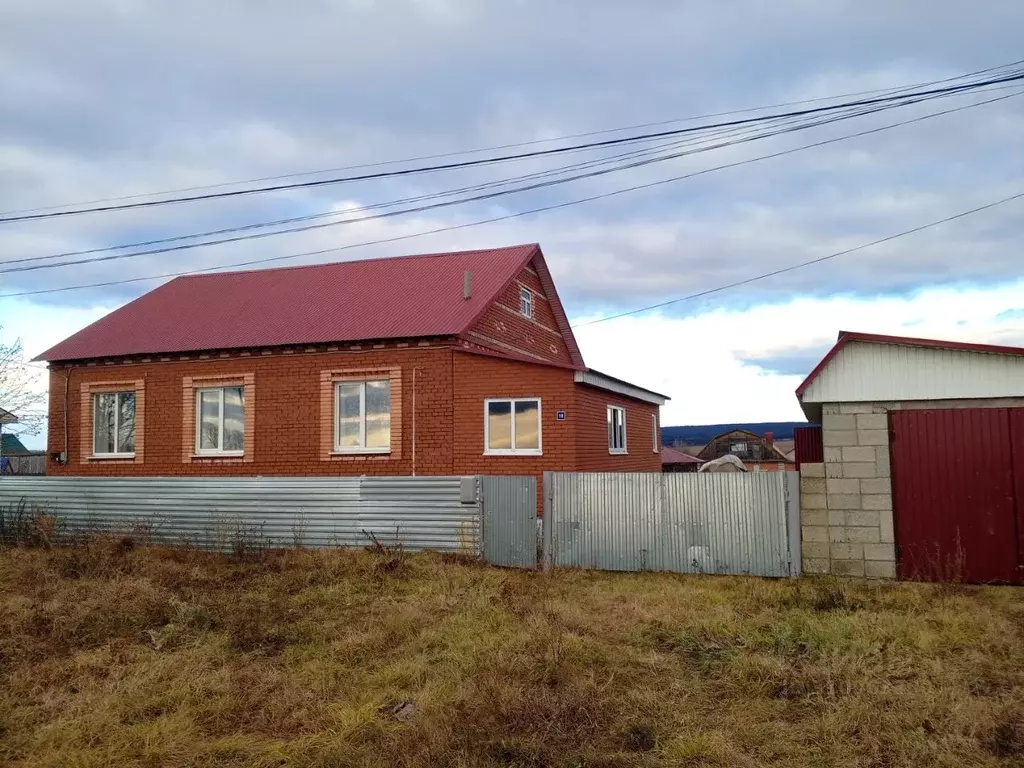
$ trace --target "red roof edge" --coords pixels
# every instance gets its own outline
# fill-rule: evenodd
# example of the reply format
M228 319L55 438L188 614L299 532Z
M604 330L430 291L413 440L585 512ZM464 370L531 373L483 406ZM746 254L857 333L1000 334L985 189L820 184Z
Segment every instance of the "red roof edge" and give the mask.
M897 344L910 346L1020 356L1024 356L1024 348L943 340L877 334L849 331L840 331L836 344L828 352L796 389L797 398L802 400L805 391L830 361L851 341L888 344Z

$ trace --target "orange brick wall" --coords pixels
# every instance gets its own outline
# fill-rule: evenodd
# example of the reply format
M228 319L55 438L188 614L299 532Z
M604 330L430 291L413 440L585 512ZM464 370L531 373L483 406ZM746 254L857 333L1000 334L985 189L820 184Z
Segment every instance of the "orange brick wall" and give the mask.
M246 357L193 356L189 359L118 365L73 366L69 379L68 464L49 461L47 471L54 475L355 475L359 474L402 475L412 474L412 391L415 368L416 392L416 473L452 475L452 353L451 349L410 347L321 353L296 350L293 354L254 352ZM401 370L401 418L392 413L393 433L400 432L400 448L391 455L344 457L343 461L324 461L321 449L321 393L323 372L363 369ZM182 396L187 377L246 381L246 445L252 445L252 457L192 459L188 449L192 444L193 416L186 413L191 398ZM143 462L116 462L83 456L90 442L82 431L92 420L81 394L84 385L115 381L144 382L144 410L137 415L137 427L144 429L145 451ZM64 370L51 372L50 385L48 452L64 451Z
M572 471L575 467L575 423L570 417L563 421L556 421L557 410L573 411L573 370L504 360L478 354L455 352L454 359L455 432L456 441L453 459L456 474L540 475L545 471ZM542 456L484 456L484 402L486 398L541 397L541 438Z
M64 451L64 373L69 373L67 465L50 460L47 472L56 475L410 475L415 467L416 475L509 474L541 475L545 471L660 471L660 458L651 449L650 415L656 407L573 383L573 370L502 359L438 346L334 351L256 351L242 356L196 355L128 364L79 366L51 371L49 453ZM392 453L386 455L332 456L333 421L325 427L324 412L332 418L331 382L364 372L392 378ZM242 384L246 387L246 449L244 457L194 457L194 398L186 386L190 379L195 385L222 382ZM138 451L135 461L96 459L89 457L90 399L81 394L117 381L146 394L137 411ZM542 456L484 456L484 399L504 397L540 397ZM605 407L609 403L626 406L628 456L608 454ZM555 418L559 410L567 412L565 421Z
M583 385L577 385L575 395L575 407L577 426L577 470L582 471L608 471L661 472L660 454L652 449L652 414L657 414L659 410L656 406ZM628 454L624 455L610 454L608 450L607 423L607 405L617 406L626 408L626 442Z
M558 330L553 312L535 271L528 265L471 329L468 335L473 342L500 352L506 352L569 364L571 359L563 337ZM520 290L525 287L533 292L533 318L526 318L520 312Z

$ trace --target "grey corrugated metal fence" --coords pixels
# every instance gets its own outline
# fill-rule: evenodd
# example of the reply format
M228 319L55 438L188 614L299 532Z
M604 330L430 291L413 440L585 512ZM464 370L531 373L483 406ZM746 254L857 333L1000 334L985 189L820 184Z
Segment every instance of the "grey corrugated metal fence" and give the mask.
M0 481L0 509L24 502L59 517L69 530L128 532L141 530L159 541L185 541L200 546L227 548L238 542L274 546L360 546L368 544L370 535L387 544L401 544L411 550L427 549L481 555L481 506L476 477L324 478L293 477L235 478L160 478L6 477Z
M537 482L536 477L486 476L481 478L481 486L483 510L484 550L485 559L491 564L532 568L537 564Z
M629 473L546 473L544 508L545 565L571 566L624 571L659 570L696 573L747 574L782 577L798 574L799 552L793 552L792 531L798 529L798 484L783 471L721 474Z

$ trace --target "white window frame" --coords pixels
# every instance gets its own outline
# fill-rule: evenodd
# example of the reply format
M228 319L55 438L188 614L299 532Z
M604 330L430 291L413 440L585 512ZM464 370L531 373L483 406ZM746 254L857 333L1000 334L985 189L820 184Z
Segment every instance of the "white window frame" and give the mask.
M224 393L227 388L242 390L243 416L243 445L244 447L246 422L245 415L245 388L242 384L216 387L204 387L195 389L195 449L196 455L211 456L226 456L237 457L244 456L244 450L223 450L224 428ZM212 391L219 392L219 399L218 420L219 424L218 435L218 448L201 448L202 424L202 393Z
M623 406L607 405L606 426L607 427L609 419L614 426L614 419L613 415L616 411L621 413L622 427L622 447L614 447L613 444L612 432L608 436L608 446L609 454L616 455L628 455L627 429L626 410Z
M489 398L484 400L484 455L503 456L543 456L542 431L543 420L542 415L542 401L540 397L523 397L519 398ZM537 448L524 448L520 449L515 447L516 436L515 423L515 404L521 402L527 402L536 403L537 407L538 433ZM491 403L510 403L511 437L513 447L509 449L489 449L489 407Z
M533 292L527 288L521 288L520 295L520 313L527 318L533 318L533 308L534 304L533 297Z
M387 381L389 385L389 399L391 382L386 376L361 380L341 380L334 382L334 408L333 412L334 430L333 453L349 455L354 454L389 454L391 450L391 436L389 431L389 444L385 447L366 447L366 384L373 382ZM359 435L360 445L356 446L340 446L340 394L342 385L353 385L354 383L360 385L360 431ZM389 400L389 417L393 417L390 399Z
M657 413L651 413L652 423L652 450L655 454L659 452L659 440L658 417Z
M135 457L135 451L127 452L119 452L117 449L120 426L120 397L124 395L137 395L134 390L111 391L93 392L92 408L93 412L91 443L92 444L91 457L96 458L110 459ZM114 424L114 440L115 450L111 452L96 452L96 429L97 407L98 397L115 395ZM135 401L136 415L137 419L138 400L136 396ZM136 441L139 436L135 435Z

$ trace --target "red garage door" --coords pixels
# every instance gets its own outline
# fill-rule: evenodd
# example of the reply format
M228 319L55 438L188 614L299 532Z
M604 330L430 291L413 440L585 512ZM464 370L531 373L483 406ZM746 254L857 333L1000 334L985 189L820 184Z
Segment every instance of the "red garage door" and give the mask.
M960 579L980 583L1024 583L1024 533L1021 507L1024 502L1024 409L893 410L890 415L894 505L899 576L905 579L944 580Z

